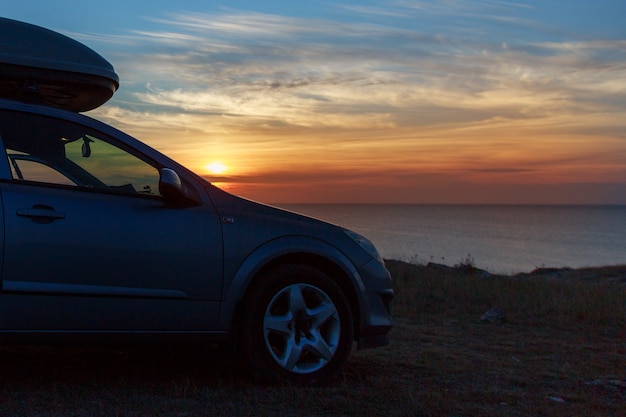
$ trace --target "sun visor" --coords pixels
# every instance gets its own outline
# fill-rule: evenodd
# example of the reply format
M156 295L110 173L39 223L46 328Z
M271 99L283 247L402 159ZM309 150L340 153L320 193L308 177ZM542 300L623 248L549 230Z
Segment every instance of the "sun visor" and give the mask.
M90 48L62 34L34 25L5 18L0 18L0 97L22 101L39 103L78 112L88 111L101 105L110 99L119 86L119 78L111 64Z

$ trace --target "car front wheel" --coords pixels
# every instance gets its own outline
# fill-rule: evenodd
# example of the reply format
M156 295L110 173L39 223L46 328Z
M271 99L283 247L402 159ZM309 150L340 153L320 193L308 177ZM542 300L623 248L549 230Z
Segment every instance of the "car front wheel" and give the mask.
M292 264L278 267L263 277L259 286L250 297L244 318L243 347L247 358L256 373L268 379L282 379L306 385L321 383L340 369L350 353L354 334L353 320L347 298L337 284L326 274L309 266Z

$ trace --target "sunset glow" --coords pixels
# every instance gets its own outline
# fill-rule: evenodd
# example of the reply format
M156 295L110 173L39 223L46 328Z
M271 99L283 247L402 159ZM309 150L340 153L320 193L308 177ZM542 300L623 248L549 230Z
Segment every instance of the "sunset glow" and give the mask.
M142 1L115 5L116 0L102 5L77 3L72 12L33 12L33 8L16 1L5 6L4 16L59 30L93 47L113 64L120 76L121 87L110 102L88 114L132 134L235 194L265 202L607 204L626 204L626 32L622 20L626 7L624 1L569 2L566 8L554 2L486 2L465 0L451 2L385 1L293 3L288 9L272 3L237 1L218 6L194 0L177 6ZM108 14L124 8L124 16Z
M206 169L212 174L221 174L225 172L228 168L227 166L218 161L214 162L212 162L205 166Z

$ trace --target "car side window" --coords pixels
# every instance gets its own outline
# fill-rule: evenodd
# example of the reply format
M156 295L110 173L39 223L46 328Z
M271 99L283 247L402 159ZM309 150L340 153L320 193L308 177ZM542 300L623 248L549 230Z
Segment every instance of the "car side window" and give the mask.
M14 112L10 117L5 113L0 114L0 130L13 180L85 187L103 191L136 195L149 195L158 196L159 171L156 167L128 151L112 143L107 137L86 127L62 120L36 115Z
M76 185L74 181L52 167L46 164L46 162L27 154L7 149L7 154L11 171L12 178L16 179L40 182L45 182L57 184L72 185Z

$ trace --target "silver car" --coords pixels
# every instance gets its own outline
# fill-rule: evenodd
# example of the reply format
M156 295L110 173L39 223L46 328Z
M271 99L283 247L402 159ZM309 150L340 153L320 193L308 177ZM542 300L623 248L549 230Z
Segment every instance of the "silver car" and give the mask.
M139 141L110 126L79 113L107 102L120 83L111 65L93 51L71 39L40 27L0 18L0 154L0 237L1 290L0 295L0 343L27 343L120 341L125 343L179 340L201 340L233 343L254 371L265 376L305 384L320 383L339 370L357 341L359 349L386 345L392 324L390 305L393 295L390 277L379 254L369 240L344 228L231 195Z

